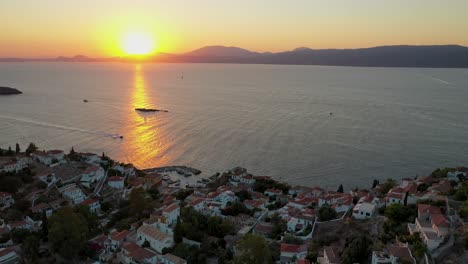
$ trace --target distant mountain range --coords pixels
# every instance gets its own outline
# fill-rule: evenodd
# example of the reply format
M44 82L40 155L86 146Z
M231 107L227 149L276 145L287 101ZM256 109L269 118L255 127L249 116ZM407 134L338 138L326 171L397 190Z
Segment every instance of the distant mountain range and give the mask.
M418 46L400 45L398 46L382 46L369 48L351 49L313 49L302 47L289 51L274 53L269 52L259 53L236 47L214 46L208 46L187 53L179 54L161 53L144 59L144 61L157 62L186 63L229 63L252 64L273 64L296 65L314 65L347 66L392 67L423 67L446 68L468 68L468 47L456 45ZM71 57L61 57L46 59L8 58L0 58L0 62L45 61L82 62L132 62L137 59L130 57L92 58L81 55Z

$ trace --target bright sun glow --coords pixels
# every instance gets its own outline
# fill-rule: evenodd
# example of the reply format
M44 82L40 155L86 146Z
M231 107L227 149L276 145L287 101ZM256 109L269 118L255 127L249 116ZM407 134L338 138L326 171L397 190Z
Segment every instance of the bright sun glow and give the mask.
M129 55L146 55L151 53L154 51L155 45L153 40L149 34L141 33L130 33L126 35L125 35L123 39L123 43L122 44L124 52L128 54Z

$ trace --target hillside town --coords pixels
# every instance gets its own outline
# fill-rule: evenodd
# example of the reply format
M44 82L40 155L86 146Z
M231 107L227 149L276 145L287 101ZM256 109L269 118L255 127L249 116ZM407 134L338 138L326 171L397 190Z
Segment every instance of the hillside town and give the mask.
M17 143L16 149L0 149L0 263L120 263L127 264L242 263L320 264L359 263L385 264L408 263L468 263L468 168L440 168L426 176L409 178L396 174L394 179L364 183L358 189L346 189L342 185L333 190L327 190L317 186L293 186L267 176L250 174L245 168L238 167L201 179L197 170L182 166L142 169L113 160L104 154L80 153L73 148L68 152L61 150L40 150L32 143L23 151ZM196 184L181 184L180 178L199 177Z

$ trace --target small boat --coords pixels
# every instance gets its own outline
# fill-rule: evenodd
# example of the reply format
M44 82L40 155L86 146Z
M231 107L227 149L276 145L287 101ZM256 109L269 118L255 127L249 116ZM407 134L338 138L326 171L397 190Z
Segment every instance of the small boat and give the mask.
M87 103L89 101L86 99L84 99L83 102Z
M123 139L123 136L121 134L120 139Z
M166 110L156 109L150 108L135 108L135 111L146 112L169 112Z

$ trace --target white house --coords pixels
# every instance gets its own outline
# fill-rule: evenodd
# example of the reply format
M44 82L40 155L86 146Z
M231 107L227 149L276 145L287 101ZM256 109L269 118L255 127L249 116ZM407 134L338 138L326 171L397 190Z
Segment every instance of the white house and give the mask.
M115 189L123 189L124 187L124 178L119 176L113 176L108 178L108 186Z
M371 218L375 216L377 210L377 206L375 204L367 202L363 202L355 205L353 209L353 214L352 214L355 219L366 219Z
M47 155L53 159L51 160L56 160L60 163L62 163L65 159L65 155L63 150L49 150L51 151L47 151Z
M424 204L418 204L418 216L415 220L415 224L408 224L408 228L411 234L418 232L422 240L426 245L429 251L431 251L435 249L441 245L448 234L449 222L447 218L442 214L439 208L430 205Z
M291 261L306 258L308 249L307 245L298 245L288 244L282 243L280 249L280 263L295 263Z
M460 171L456 171L454 172L448 172L447 175L447 179L450 181L454 181L459 182L460 180L460 178L465 179L466 179L468 173Z
M243 176L239 179L239 181L240 183L246 185L254 185L256 181L255 180L252 175L245 175Z
M80 153L81 158L87 163L90 164L99 164L101 161L101 157L94 153Z
M163 216L165 217L167 225L175 224L180 215L180 207L176 204L172 204L168 206L163 210Z
M142 225L137 231L137 244L142 245L147 241L152 249L156 250L158 253L162 253L163 248L170 247L174 245L173 237L169 235L162 232L156 228L150 225Z
M387 205L396 204L404 204L405 193L388 193L386 196Z
M105 241L106 248L110 249L110 250L114 251L121 247L126 241L127 240L127 236L131 233L127 230L124 230L120 232L119 232L115 230L108 235L108 238L106 242Z
M99 201L95 199L89 198L91 199L87 199L80 203L81 205L88 206L90 211L94 213L98 213L101 209Z
M81 174L81 184L89 188L91 185L92 184L97 182L102 179L105 175L105 173L104 169L100 166L91 166L87 168L85 172Z
M228 203L232 203L238 200L238 198L234 193L234 192L228 190L221 193L217 192L209 194L208 197L211 198L212 198L212 200L220 203L222 208L226 207Z
M409 248L407 243L398 243L400 244L391 245L387 246L383 251L373 251L372 256L372 264L397 264L401 262L397 261L401 258L403 258L410 261L414 264L416 264L416 261L412 255L411 251Z
M37 161L47 166L52 164L52 160L54 159L45 152L43 151L34 151L32 154L32 158Z
M189 206L193 207L194 209L195 210L199 212L200 211L204 208L205 205L204 201L206 201L202 198L198 198L194 199L191 203L190 201Z
M58 189L60 193L62 193L63 196L72 201L73 204L78 204L84 201L86 198L85 194L84 194L80 188L75 185L77 184L71 184Z
M309 225L312 226L314 222L315 218L315 216L308 215L302 214L301 214L291 217L287 223L287 227L288 231L293 232L299 231L305 228Z

